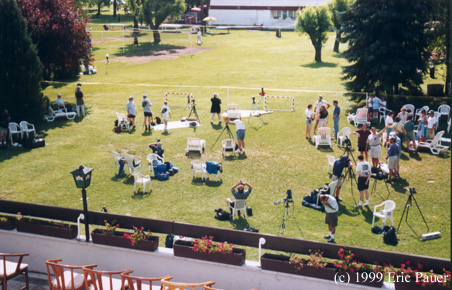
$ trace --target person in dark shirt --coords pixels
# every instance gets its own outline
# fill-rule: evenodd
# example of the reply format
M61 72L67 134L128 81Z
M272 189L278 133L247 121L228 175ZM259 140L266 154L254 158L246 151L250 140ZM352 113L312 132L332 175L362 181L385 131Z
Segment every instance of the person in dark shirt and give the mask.
M368 137L371 133L367 128L367 124L363 124L361 128L361 129L355 131L352 133L358 136L358 142L357 147L358 145L358 151L359 151L361 155L365 155L365 160L368 161L368 152L366 146L367 141Z
M252 186L245 182L239 181L237 184L231 187L231 192L233 195L235 199L246 200L249 196L250 195L252 190ZM227 198L227 204L229 208L234 206L234 201L229 198ZM245 190L244 186L245 188L246 185L249 189ZM238 215L240 216L240 211L238 211Z
M216 113L219 121L219 124L221 124L220 111L221 113L221 99L218 98L218 94L216 93L215 92L212 99L211 97L211 114L212 112L211 124L213 124L213 121L214 119Z
M334 110L332 120L333 118L335 134L335 138L337 141L337 136L339 132L339 128L340 112L340 108L338 105L338 101L336 100L333 101Z
M416 141L416 135L414 131L415 127L415 125L413 121L413 116L408 114L407 121L404 125L406 141L407 141L407 151L410 152L410 144L412 141L414 151L416 152L417 151L416 144L415 139Z
M398 157L400 150L399 146L396 144L397 138L393 137L390 140L391 145L390 145L387 153L388 157L388 162L389 174L388 178L385 182L391 182L392 180L391 176L394 176L394 179L397 174L397 165Z
M9 131L9 125L10 119L9 114L7 109L4 109L0 116L0 146L3 147L7 147L10 145L8 141Z
M337 201L340 202L343 200L339 198L340 191L342 186L342 178L341 178L344 168L351 167L352 167L352 163L350 161L348 155L344 155L339 159L337 159L334 163L333 167L332 182L336 181L337 180L338 181L335 190L335 196Z

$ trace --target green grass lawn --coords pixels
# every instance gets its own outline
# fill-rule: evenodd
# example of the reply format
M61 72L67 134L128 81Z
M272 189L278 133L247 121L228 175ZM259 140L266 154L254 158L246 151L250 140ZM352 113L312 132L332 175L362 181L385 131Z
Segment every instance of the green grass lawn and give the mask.
M94 168L92 185L88 190L89 210L99 210L105 205L110 212L242 230L247 225L260 229L263 233L277 234L283 212L283 206L272 203L284 197L287 189L292 189L294 197L294 212L306 239L321 241L328 232L324 220L324 214L301 206L302 197L328 181L326 153L340 157L343 151L334 144L333 149L319 149L305 140L304 110L309 103L314 103L320 92L328 102L338 100L342 110L340 127L350 126L346 120L346 112L355 110L356 104L346 101L340 67L347 64L340 54L333 53L334 33L330 34L322 53L323 64L313 62L314 50L308 38L292 32L284 32L279 40L272 31L232 31L228 34L214 30L203 38L202 52L192 55L183 55L174 59L135 63L117 60L122 54L122 31L116 30L102 34L102 24L109 18L93 19L93 44L98 75L82 76L70 82L52 83L43 91L53 102L59 91L65 100L75 104L74 89L77 82L83 83L87 113L85 118L72 121L61 120L46 124L39 128L47 143L47 147L31 150L13 149L0 152L0 198L76 208L81 208L80 193L75 187L70 172L81 164ZM443 238L421 243L404 222L401 227L399 245L395 247L384 244L381 237L371 233L372 211L355 211L349 182L344 186L341 195L344 200L341 206L336 238L337 243L370 248L446 258L450 258L450 158L434 156L426 152L411 156L404 152L401 161L401 180L390 185L391 199L397 203L393 221L398 224L408 196L407 188L415 187L418 193L416 199L432 231L440 231ZM222 160L220 140L211 150L223 127L210 125L210 99L215 91L219 94L225 109L229 97L229 102L239 104L241 109L250 109L252 95L257 96L262 86L269 95L295 96L295 112L277 112L252 119L251 125L246 118L246 157ZM153 105L153 112L159 111L165 92L189 92L195 96L202 126L195 129L176 129L165 135L160 131L145 134L141 127L143 121L140 96L146 91ZM146 145L162 138L166 160L180 168L180 173L163 182L153 180L151 195L133 194L133 177L116 177L111 151L133 154L143 161L143 170L147 172L146 156L152 152ZM222 182L202 182L199 178L193 181L190 166L192 159L185 156L186 137L198 137L207 141L207 148L200 160L222 162L224 167ZM242 178L254 187L247 204L253 208L254 217L228 222L214 220L214 208L226 208L225 199L231 196L230 187ZM151 33L141 32L139 54L147 54L149 50L190 46L189 33L162 33L162 44L153 46ZM129 95L134 96L138 109L137 130L129 133L114 134L112 130L116 112L125 113L125 106ZM409 222L419 235L427 232L416 208L411 208ZM371 207L384 201L379 195L387 196L385 184L380 181L370 200ZM289 216L285 236L302 238L295 223ZM172 121L188 116L188 109L172 108ZM125 56L133 56L131 33L126 31ZM103 70L106 52L110 55L111 65L107 74ZM184 105L184 97L170 97L170 104ZM275 106L290 108L289 102L280 101ZM257 253L253 252L249 258L257 260ZM426 77L426 83L439 82ZM353 188L354 196L358 198L357 188ZM351 138L355 148L355 136ZM192 34L193 46L197 47ZM122 20L131 20L122 15Z

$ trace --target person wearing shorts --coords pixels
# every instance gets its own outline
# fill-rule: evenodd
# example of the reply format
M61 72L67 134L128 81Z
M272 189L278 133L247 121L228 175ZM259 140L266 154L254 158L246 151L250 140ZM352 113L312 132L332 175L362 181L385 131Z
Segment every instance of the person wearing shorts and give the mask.
M211 112L212 116L211 117L211 124L213 124L213 119L214 121L215 114L217 114L219 122L220 125L221 123L220 113L221 111L221 99L218 98L218 94L214 92L213 97L212 99L211 97Z
M333 196L326 194L321 194L320 196L320 200L321 202L324 206L326 215L325 216L325 222L328 226L329 231L329 235L328 235L323 238L328 239L329 244L330 243L335 243L334 237L335 233L335 230L338 224L338 208L339 210L338 204L336 200Z
M387 153L388 155L388 164L389 172L388 179L384 181L388 182L390 182L394 179L397 174L398 159L399 157L400 149L398 145L396 144L397 140L397 138L395 137L391 137L390 140L391 145L390 145Z
M151 108L152 104L149 99L148 99L146 94L143 95L142 105L144 114L144 118L145 132L147 131L151 132L151 128L152 114Z
M361 155L365 155L365 160L368 161L367 141L369 136L372 133L367 129L367 125L364 123L361 128L361 129L355 131L352 133L358 136L358 144L357 142L358 150Z
M358 176L357 183L358 190L360 193L360 199L359 204L355 207L363 209L362 208L363 198L365 192L366 202L364 206L368 209L369 209L369 195L368 191L369 185L369 181L371 174L371 169L370 164L366 161L364 161L364 159L363 155L359 155L358 157L359 163L357 164L356 171Z
M436 117L434 117L434 111L432 110L429 111L429 116L427 120L427 124L426 137L428 139L434 139L435 135L435 129L437 121L438 121Z
M335 197L338 202L340 202L343 200L339 198L340 191L342 186L342 178L341 178L343 171L343 169L348 167L352 167L352 164L349 159L348 155L344 155L339 158L334 162L333 166L332 181L333 182L337 180L338 181L335 190Z
M169 107L167 101L164 101L164 104L161 109L161 113L162 119L164 123L164 131L167 132L168 132L168 127L167 129L169 117L171 116L170 108Z
M311 133L312 123L315 114L312 113L311 110L313 106L312 104L309 104L305 112L306 118L305 122L306 124L306 133L305 135L307 140L311 140Z
M326 106L326 108L327 110L330 106L331 105L327 102L323 100L323 96L321 95L319 95L318 99L314 104L314 111L316 122L314 128L314 135L316 134L316 130L318 125L319 125L320 116L320 112L321 106Z
M379 132L376 132L376 128L372 127L371 133L368 138L367 141L367 150L369 151L369 155L372 160L372 166L374 167L378 167L379 163L379 159L382 155L380 141L381 143L381 137L387 127L386 127Z
M132 127L134 130L135 126L136 108L135 104L133 100L134 100L133 96L129 96L129 101L126 106L127 115L129 123L129 124L131 123L133 127Z
M245 153L245 145L244 141L245 135L245 126L243 122L239 119L236 119L233 121L228 120L228 124L235 125L236 127L236 134L238 149L234 152L239 153Z
M410 145L412 141L414 152L416 152L417 151L416 142L415 143L416 137L416 135L414 131L415 127L415 125L413 121L413 117L414 116L410 115L407 117L407 121L404 125L406 141L407 141L407 150L409 153L411 148Z

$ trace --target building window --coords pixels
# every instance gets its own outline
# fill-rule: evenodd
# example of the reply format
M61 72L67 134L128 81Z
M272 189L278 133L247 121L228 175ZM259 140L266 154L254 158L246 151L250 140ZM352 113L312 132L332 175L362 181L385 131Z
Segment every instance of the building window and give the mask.
M295 10L291 10L287 12L290 12L288 13L290 18L293 19L297 18L296 17L296 11Z
M282 11L280 10L273 10L272 12L272 16L274 19L278 19L281 18Z
M287 19L288 17L292 19L295 19L296 17L296 11L294 10L272 10L272 15L273 19Z

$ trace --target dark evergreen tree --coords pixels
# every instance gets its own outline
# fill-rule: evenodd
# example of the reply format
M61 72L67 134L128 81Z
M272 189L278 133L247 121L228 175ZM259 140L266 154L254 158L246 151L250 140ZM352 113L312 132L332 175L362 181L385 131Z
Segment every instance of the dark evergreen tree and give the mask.
M38 123L42 119L43 101L40 84L42 72L42 65L37 55L37 51L27 31L27 25L21 13L15 0L0 0L0 25L1 29L0 36L0 86L1 90L0 95L0 108L7 108L13 121L19 121L26 120L29 122Z
M424 57L426 49L426 41L424 33L425 24L427 20L428 10L427 0L357 0L350 9L340 16L343 24L344 40L349 42L349 48L342 54L351 64L343 68L344 78L347 89L356 92L382 91L395 94L399 93L399 85L406 87L412 91L420 91L420 86L426 67ZM357 94L352 98L361 99L362 95Z

